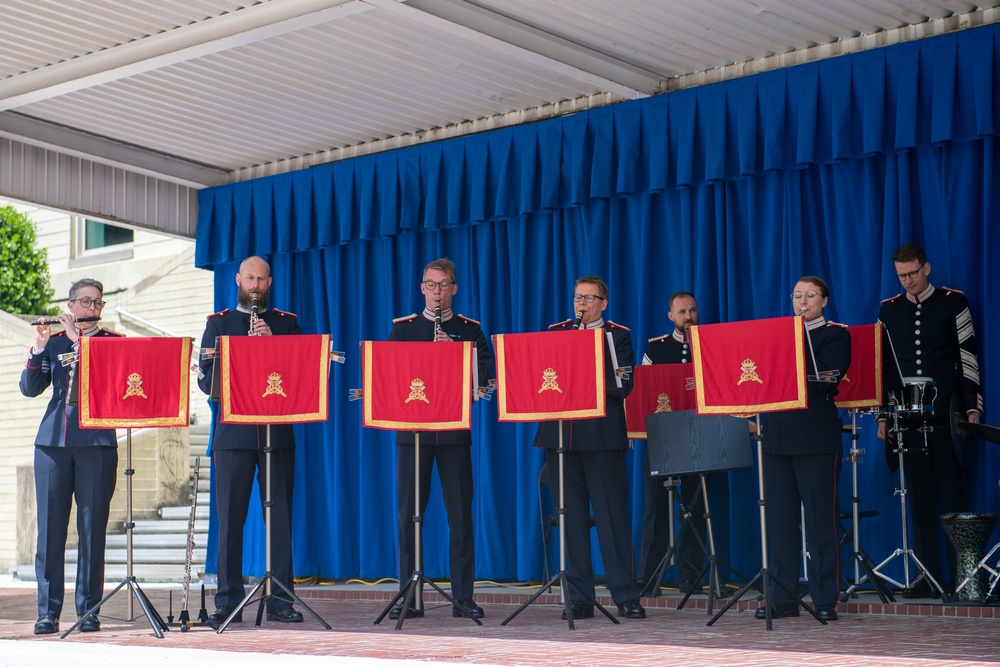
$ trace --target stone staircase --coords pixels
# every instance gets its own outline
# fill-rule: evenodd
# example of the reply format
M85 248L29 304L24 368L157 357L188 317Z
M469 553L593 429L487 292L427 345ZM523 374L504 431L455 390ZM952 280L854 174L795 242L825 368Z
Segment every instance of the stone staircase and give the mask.
M158 519L136 520L133 532L133 573L138 582L182 583L184 579L185 561L190 505L160 508ZM190 430L190 467L192 480L196 456L201 458L194 536L195 545L191 570L192 582L199 582L204 576L209 518L210 461L205 456L209 434L209 425L191 425ZM123 532L107 535L105 577L106 587L121 581L127 576L127 535ZM75 580L77 559L76 547L66 550L66 581L70 587ZM16 567L16 575L19 580L35 581L33 565Z

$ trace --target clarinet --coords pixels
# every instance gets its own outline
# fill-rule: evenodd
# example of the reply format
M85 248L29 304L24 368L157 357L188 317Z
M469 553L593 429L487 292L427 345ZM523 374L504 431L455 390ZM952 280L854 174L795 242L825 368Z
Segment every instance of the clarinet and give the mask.
M249 336L254 336L258 335L256 331L256 324L258 320L258 295L255 291L251 296L250 321L250 325L248 333Z
M192 624L190 620L188 609L188 603L191 579L191 572L195 542L194 537L196 517L199 474L200 464L200 457L196 457L193 479L192 498L188 525L185 563L184 582L180 613L178 619L181 632L186 632Z
M572 329L577 330L580 328L582 320L584 313L583 311L579 311L575 320L572 326Z
M435 312L434 335L433 340L436 342L440 333L442 332L441 304L440 300L436 300L435 305Z

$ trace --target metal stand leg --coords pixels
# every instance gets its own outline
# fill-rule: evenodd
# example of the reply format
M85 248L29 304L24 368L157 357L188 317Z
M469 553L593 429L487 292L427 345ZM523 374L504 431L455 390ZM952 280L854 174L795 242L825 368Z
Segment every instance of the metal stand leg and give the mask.
M132 500L133 496L132 479L134 472L132 468L132 428L127 428L126 433L126 467L124 471L126 478L126 577L112 592L107 595L96 605L90 609L71 627L62 634L60 638L65 638L80 626L89 616L98 614L102 606L124 587L128 585L127 616L126 621L133 622L133 603L132 594L134 593L157 638L163 638L163 632L168 630L168 626L152 605L147 597L138 584L133 572L133 532L134 525L132 511Z
M567 593L571 585L585 599L615 624L621 623L601 605L572 578L568 575L567 566L567 554L565 524L566 510L565 503L563 423L561 419L559 423L558 470L559 488L558 509L560 553L560 569L550 580L503 621L500 625L506 625L543 594L551 589L558 583L569 629L575 629L570 597Z
M456 605L455 600L435 583L424 576L422 569L422 519L420 503L420 465L419 448L420 436L419 432L415 432L414 461L415 490L414 539L414 561L415 569L406 585L400 590L378 616L374 622L376 626L387 616L399 600L403 599L402 605L395 629L401 630L410 606L414 602L414 609L422 612L423 606L422 596L423 584L427 584L437 591L447 602L451 603L453 609L458 609L477 624L482 625L480 620L470 615L463 607Z
M265 541L266 571L264 575L218 628L217 634L223 633L228 626L251 602L255 594L263 587L264 591L258 600L259 604L255 626L260 627L267 600L273 597L272 583L277 584L293 601L304 609L327 630L333 629L318 614L293 593L290 587L275 577L272 567L271 516L272 499L271 492L271 475L272 471L271 458L272 451L271 440L271 426L269 423L266 427L265 460L265 497L263 502L265 519Z

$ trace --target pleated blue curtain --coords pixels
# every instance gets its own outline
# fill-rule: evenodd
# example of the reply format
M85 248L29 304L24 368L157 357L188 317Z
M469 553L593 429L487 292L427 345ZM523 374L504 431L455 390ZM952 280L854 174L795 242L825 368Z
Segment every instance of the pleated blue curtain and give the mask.
M611 291L607 316L632 328L635 349L640 358L647 338L669 331L666 298L680 288L696 293L704 323L788 315L788 294L800 274L819 274L832 285L827 317L853 325L874 322L880 300L901 291L889 257L898 244L912 240L926 245L934 283L964 289L972 301L988 400L999 386L992 365L999 323L991 308L991 259L997 255L998 163L1000 27L989 26L503 130L376 155L201 192L196 263L217 270L216 299L220 309L235 302L234 276L241 258L258 253L272 261L275 306L298 313L306 332L330 332L349 362L332 370L329 422L297 427L295 573L330 578L397 576L393 435L360 427L360 404L347 402L348 389L360 386L357 341L385 339L393 318L422 308L418 285L422 266L442 254L458 263L457 311L482 321L487 333L534 331L570 316L573 279L589 272L605 276ZM493 405L481 401L474 410L476 568L479 579L532 579L541 576L541 550L536 483L543 456L531 448L534 426L497 423ZM723 557L745 573L759 568L755 472L741 471L712 486L713 506ZM896 480L885 467L872 417L863 417L861 488L864 508L883 512L861 524L867 551L874 559L900 545ZM434 489L425 527L426 573L447 577L447 526L438 491ZM977 509L997 508L995 446L982 445L969 472L970 498ZM644 442L629 457L633 538L638 546L642 509L640 470ZM248 571L263 571L263 546L247 552ZM848 475L841 480L844 510L851 495Z

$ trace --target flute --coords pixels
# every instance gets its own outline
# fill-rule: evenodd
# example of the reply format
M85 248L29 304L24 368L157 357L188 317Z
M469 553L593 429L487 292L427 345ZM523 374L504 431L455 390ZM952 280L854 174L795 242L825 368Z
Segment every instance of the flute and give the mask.
M62 324L58 319L46 318L42 318L31 322L30 323L31 326L41 326ZM101 320L101 316L92 316L88 317L80 317L75 319L75 323L82 323L93 322Z

